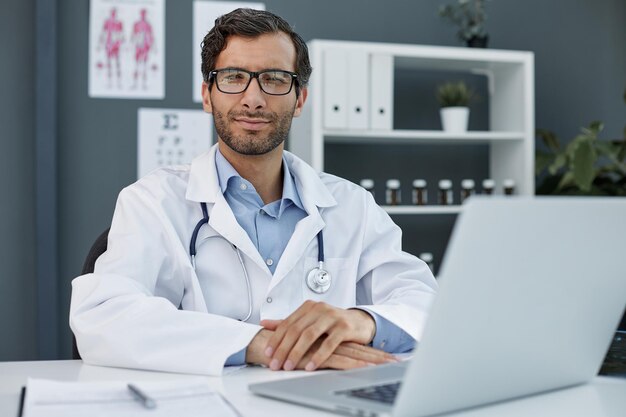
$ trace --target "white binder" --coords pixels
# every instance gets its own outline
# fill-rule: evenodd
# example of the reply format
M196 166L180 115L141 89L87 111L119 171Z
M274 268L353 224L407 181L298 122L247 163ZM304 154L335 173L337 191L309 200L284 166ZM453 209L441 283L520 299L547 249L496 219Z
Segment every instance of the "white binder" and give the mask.
M348 128L353 129L362 129L364 130L369 128L369 66L369 57L366 51L354 50L356 51L349 51L347 55L348 59L348 71L347 75L348 83Z
M344 129L348 127L348 59L344 50L338 49L329 49L324 51L322 69L323 67L323 85L324 127L331 129Z
M381 130L393 130L393 97L394 79L393 56L386 54L372 54L370 57L370 93L371 97L370 104L370 128Z

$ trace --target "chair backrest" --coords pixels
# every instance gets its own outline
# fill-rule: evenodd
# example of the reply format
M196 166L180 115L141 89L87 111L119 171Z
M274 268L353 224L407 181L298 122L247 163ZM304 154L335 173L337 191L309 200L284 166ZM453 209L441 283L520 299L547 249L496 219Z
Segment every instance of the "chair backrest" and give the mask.
M109 228L108 228L97 237L90 250L86 257L81 273L82 275L94 272L95 263L99 256L106 251L107 247ZM73 342L72 355L73 359L82 359L78 351L75 337L73 334Z

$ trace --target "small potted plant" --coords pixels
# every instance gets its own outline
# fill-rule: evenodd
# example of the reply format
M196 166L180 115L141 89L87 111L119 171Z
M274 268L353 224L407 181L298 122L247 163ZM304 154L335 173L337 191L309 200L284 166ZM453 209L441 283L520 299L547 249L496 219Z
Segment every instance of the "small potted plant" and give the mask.
M443 131L451 133L463 133L467 131L469 116L469 102L476 98L475 92L462 81L456 82L448 82L438 86L437 91L437 98L441 107L440 112Z
M485 27L486 16L485 7L486 0L457 0L455 4L442 5L439 10L439 16L460 27L457 33L459 39L465 42L467 46L474 47L487 48L488 36Z

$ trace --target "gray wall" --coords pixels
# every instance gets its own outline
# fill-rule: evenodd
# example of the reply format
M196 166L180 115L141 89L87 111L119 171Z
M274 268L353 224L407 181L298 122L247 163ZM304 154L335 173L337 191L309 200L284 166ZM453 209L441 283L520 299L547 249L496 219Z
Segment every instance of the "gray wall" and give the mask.
M34 2L18 0L3 0L0 12L0 135L0 253L0 339L0 360L19 360L35 358L37 351L36 338L35 242L34 153L35 116L34 109Z
M192 0L171 0L166 3L166 100L125 100L91 99L87 97L88 25L88 1L59 0L58 117L59 268L61 349L63 356L69 356L71 338L66 324L69 305L71 279L79 274L83 260L93 240L109 224L117 195L120 189L134 180L136 167L136 112L138 107L199 108L191 100L191 22ZM489 3L490 48L534 51L536 59L536 127L554 129L565 141L571 139L580 127L597 118L606 121L606 138L618 136L626 122L625 109L621 96L626 83L626 5L623 0L562 0L547 2L539 0L494 0ZM2 32L18 33L19 45L7 45L7 51L27 50L29 54L10 54L19 58L5 68L6 55L3 43L2 84L10 94L0 97L3 125L11 127L1 138L7 152L1 152L3 174L0 179L6 199L0 207L0 252L4 275L0 283L0 334L18 334L0 347L0 360L34 357L34 313L30 307L33 296L33 197L32 116L28 114L32 104L32 39L31 31L32 1L11 0L10 18L5 19L4 7ZM458 46L454 28L442 22L435 13L441 1L306 0L265 0L266 6L292 23L305 39L322 38ZM419 231L419 243L412 250L432 249L439 256L443 250L453 219L429 216L421 219L402 218L397 221L405 228ZM328 163L333 171L354 180L360 178L355 156L339 147L332 150L337 161ZM438 153L436 149L422 148L412 153L401 150L384 149L387 169L400 157L420 164ZM469 157L452 156L471 165L483 166L487 150L477 149ZM416 108L409 94L396 105L400 108ZM7 314L16 310L22 313L18 322ZM408 77L406 86L420 87ZM432 117L423 123L437 123ZM487 123L479 117L477 123Z

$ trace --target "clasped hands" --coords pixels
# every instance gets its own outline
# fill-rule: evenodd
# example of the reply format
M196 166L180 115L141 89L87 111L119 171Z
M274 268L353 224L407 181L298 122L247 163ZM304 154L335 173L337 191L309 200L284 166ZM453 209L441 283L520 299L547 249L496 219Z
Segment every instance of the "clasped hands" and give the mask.
M246 362L265 365L274 370L282 369L286 370L303 369L309 371L322 368L347 369L398 361L392 354L367 346L372 340L376 331L374 319L366 312L356 309L341 309L322 302L309 301L304 302L295 312L283 320L262 320L260 324L264 327L249 344L246 354Z

